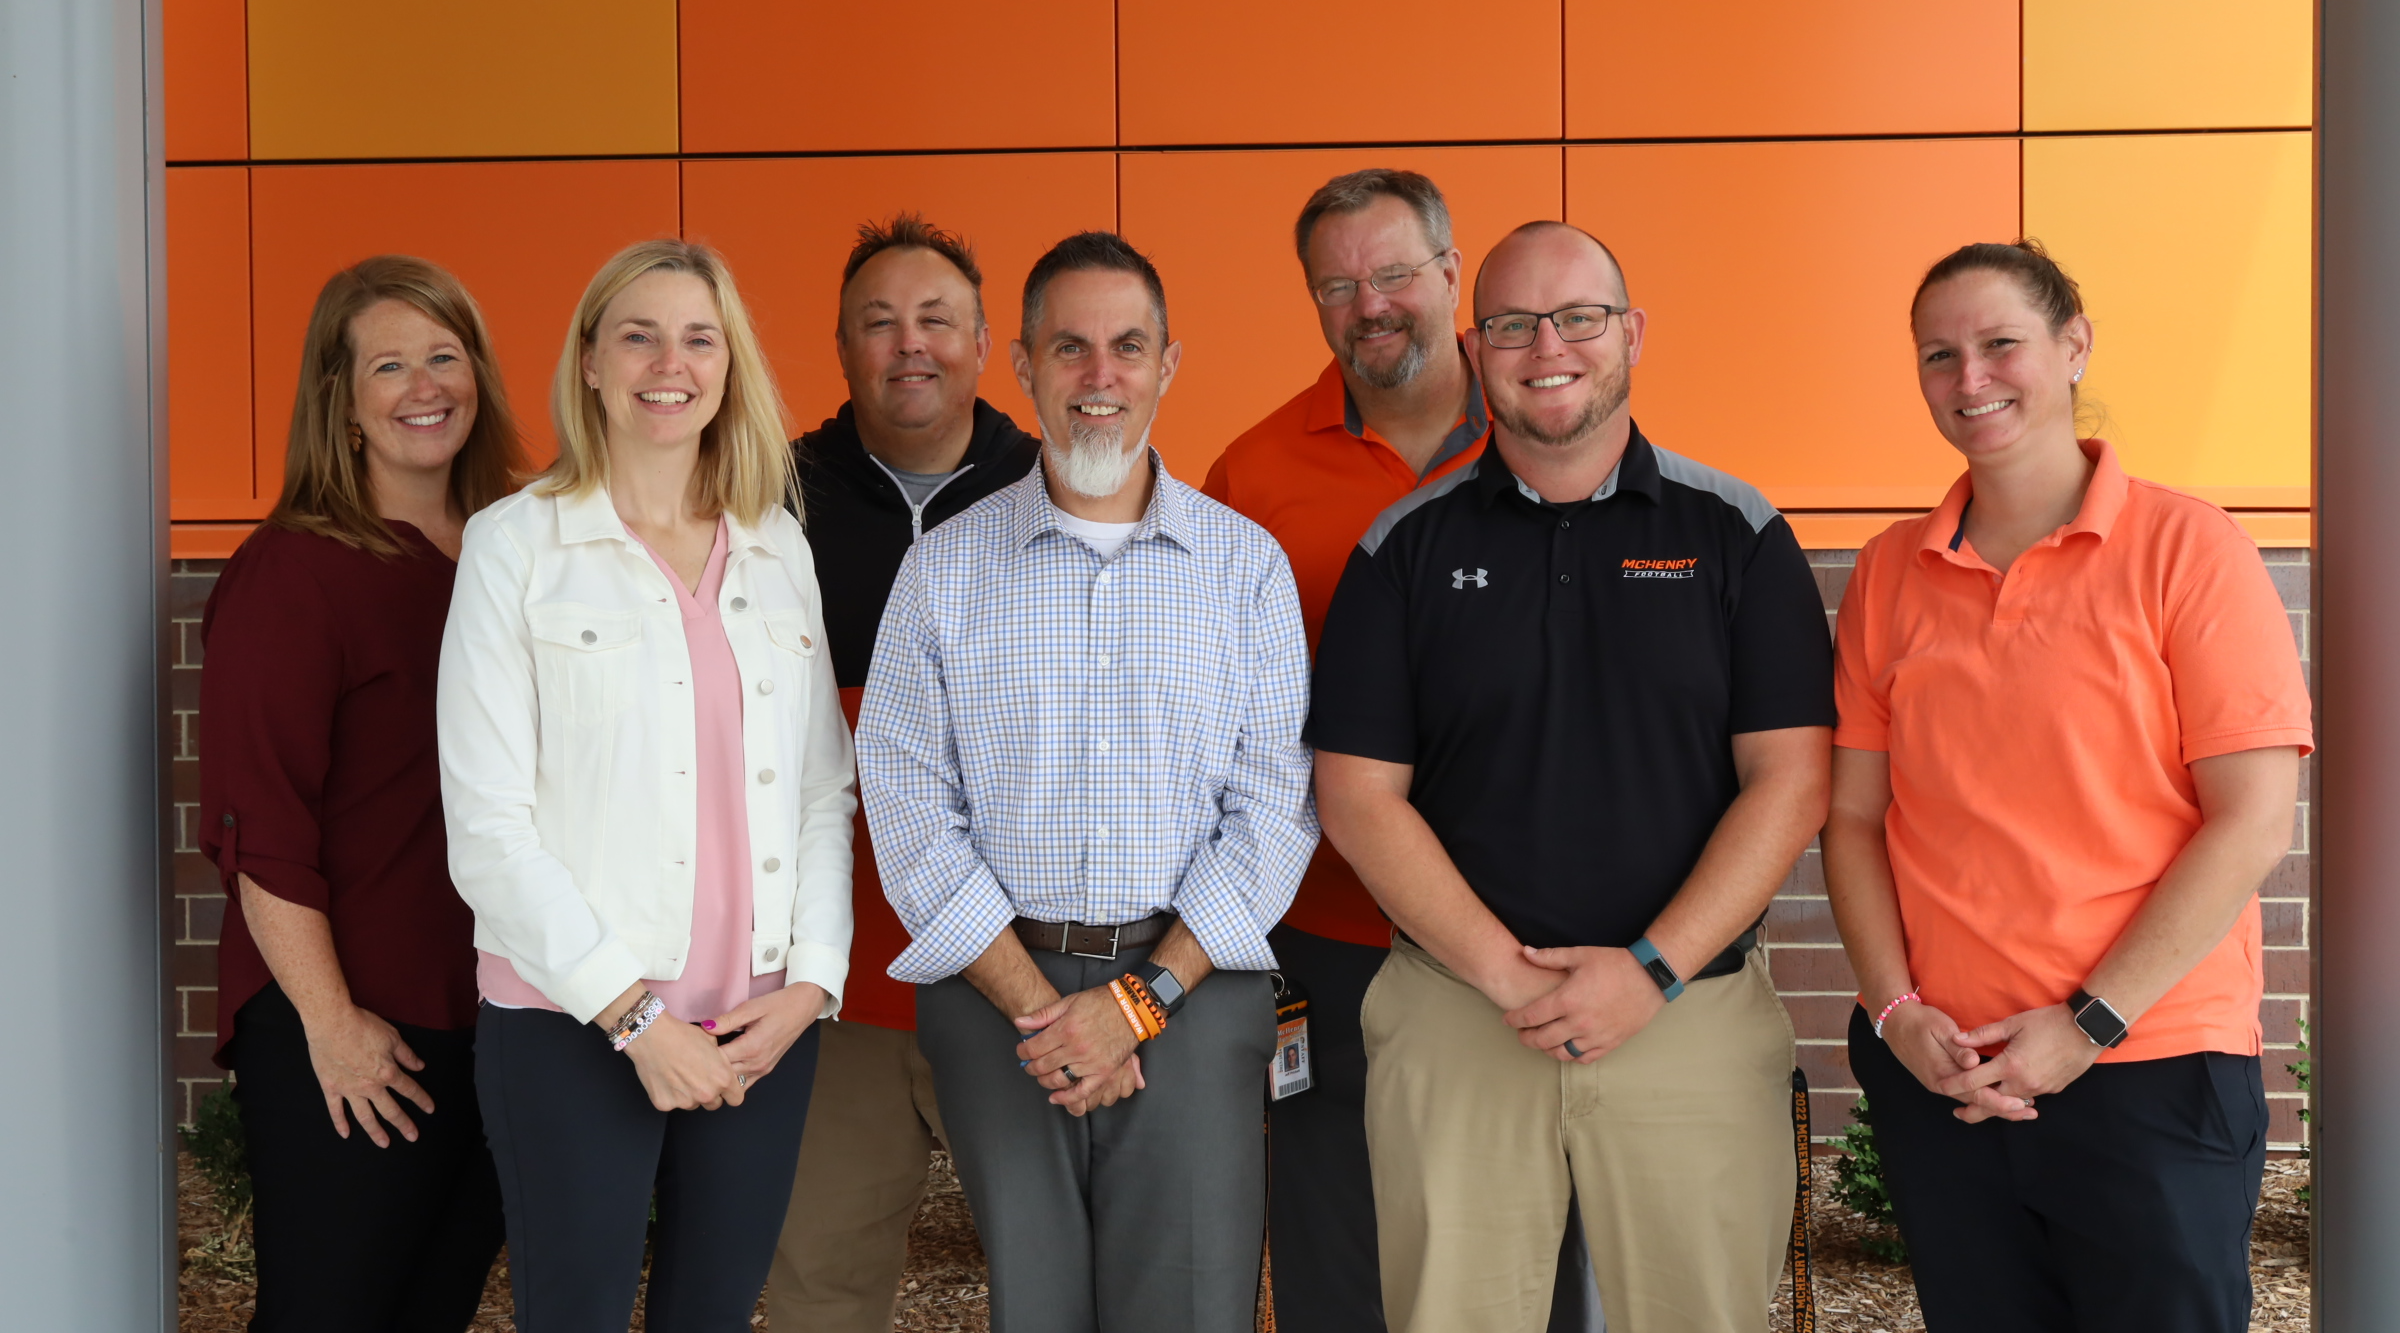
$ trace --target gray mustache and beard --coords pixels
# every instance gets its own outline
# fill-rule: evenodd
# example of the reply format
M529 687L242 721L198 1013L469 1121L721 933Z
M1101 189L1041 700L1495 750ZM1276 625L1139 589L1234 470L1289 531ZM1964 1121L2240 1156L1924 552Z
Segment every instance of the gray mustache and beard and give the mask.
M1394 309L1383 315L1361 320L1348 331L1346 360L1352 372L1371 387L1387 390L1399 388L1413 381L1426 367L1434 351L1430 332L1420 329L1414 317ZM1393 331L1404 332L1408 343L1398 358L1387 366L1370 367L1360 359L1358 340L1367 335Z
M1492 415L1514 435L1546 446L1562 447L1574 444L1589 435L1621 408L1629 398L1630 367L1621 363L1612 370L1594 372L1598 382L1584 410L1562 430L1554 431L1538 422L1515 403L1504 403L1496 396L1487 394Z
M1123 486L1135 464L1146 457L1149 429L1146 425L1138 447L1127 450L1123 425L1125 404L1106 399L1085 399L1068 405L1063 431L1045 431L1044 453L1052 478L1079 496L1098 500L1116 495ZM1116 416L1094 419L1074 409L1086 403L1118 406L1121 410Z

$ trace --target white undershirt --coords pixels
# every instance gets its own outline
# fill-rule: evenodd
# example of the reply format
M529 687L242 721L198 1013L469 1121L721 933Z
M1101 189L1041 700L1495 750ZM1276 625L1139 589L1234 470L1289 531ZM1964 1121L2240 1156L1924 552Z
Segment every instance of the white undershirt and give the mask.
M1102 523L1082 519L1062 510L1058 514L1058 521L1062 529L1081 540L1105 561L1111 558L1131 537L1140 525L1139 521L1119 523Z

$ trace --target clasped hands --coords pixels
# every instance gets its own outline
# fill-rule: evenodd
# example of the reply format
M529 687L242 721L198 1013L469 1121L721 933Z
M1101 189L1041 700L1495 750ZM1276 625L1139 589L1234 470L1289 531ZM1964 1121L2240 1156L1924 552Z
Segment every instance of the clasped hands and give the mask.
M1080 1118L1096 1107L1112 1105L1145 1087L1137 1051L1139 1041L1105 985L1064 996L1013 1021L1024 1037L1015 1050L1027 1073L1052 1094L1047 1100Z
M661 1111L720 1108L741 1105L748 1088L767 1075L824 1009L826 991L814 983L798 982L749 1000L717 1018L693 1025L663 1013L625 1048L654 1107ZM740 1035L721 1044L717 1037L730 1032ZM626 1006L611 1006L611 1014ZM629 995L641 993L638 984Z
M1655 982L1626 949L1585 946L1550 948L1521 947L1521 958L1484 992L1504 1009L1503 1020L1519 1031L1519 1039L1527 1048L1548 1052L1561 1062L1593 1063L1640 1032L1667 1003Z
M2039 1118L2034 1099L2063 1090L2091 1067L2100 1052L2063 1003L2029 1010L1971 1030L1961 1030L1948 1014L1920 1001L1901 1005L1885 1020L1883 1037L1892 1052L1926 1088L1963 1103L1953 1114L1970 1125L1995 1117L2018 1122ZM1999 1055L1984 1058L1980 1049L2005 1045Z

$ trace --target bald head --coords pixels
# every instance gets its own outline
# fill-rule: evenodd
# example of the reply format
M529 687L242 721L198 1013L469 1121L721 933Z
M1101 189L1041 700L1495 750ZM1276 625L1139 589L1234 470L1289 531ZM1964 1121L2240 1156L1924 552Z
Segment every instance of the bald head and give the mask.
M1630 304L1624 276L1612 252L1593 235L1566 222L1538 219L1518 226L1491 249L1478 272L1474 289L1474 316L1478 322L1494 314L1511 311L1540 312L1580 304L1602 304L1620 307Z

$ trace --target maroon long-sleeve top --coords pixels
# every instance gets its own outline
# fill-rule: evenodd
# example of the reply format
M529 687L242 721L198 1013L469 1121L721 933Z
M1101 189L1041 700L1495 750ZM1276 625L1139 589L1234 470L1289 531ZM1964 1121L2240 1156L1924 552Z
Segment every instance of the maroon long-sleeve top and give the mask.
M438 658L456 566L409 524L393 523L406 554L386 559L325 537L262 527L243 543L224 569L204 611L200 735L202 850L218 867L229 899L219 958L218 1062L224 1065L237 1011L273 979L241 912L237 872L279 898L326 913L353 1002L389 1021L440 1030L473 1025L477 1001L471 913L449 879L436 747L435 698Z

